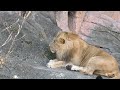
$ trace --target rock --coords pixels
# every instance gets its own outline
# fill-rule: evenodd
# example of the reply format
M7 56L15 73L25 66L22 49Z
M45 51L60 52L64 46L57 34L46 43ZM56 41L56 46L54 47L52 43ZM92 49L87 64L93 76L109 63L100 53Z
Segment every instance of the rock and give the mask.
M0 56L4 58L5 58L5 63L3 66L3 68L0 68L0 78L3 79L47 79L63 79L86 78L96 78L93 76L85 75L78 73L80 72L75 72L69 71L64 68L59 70L60 69L50 69L46 67L47 62L51 59L55 59L55 55L51 53L48 46L50 41L51 41L56 34L57 32L61 30L57 25L54 15L55 12L39 11L32 11L32 12L29 17L25 21L21 30L17 37L15 42L10 50L11 54L7 54L11 45L12 42L14 38L18 31L19 25L21 25L23 18L24 15L20 16L19 12L11 11L1 11L0 14ZM4 28L11 25L12 25L10 28L6 29ZM3 45L5 41L6 41L5 45ZM7 55L7 59L6 56L6 54Z
M87 12L86 15L84 22L82 24L81 31L79 33L80 37L82 37L82 39L83 39L87 42L93 45L100 47L106 51L111 54L116 58L119 63L120 63L120 38L119 40L120 36L120 28L119 26L120 22L119 22L116 20L114 20L115 16L113 17L107 16L113 13L116 14L114 13L118 13L116 12ZM120 15L119 16L120 18Z
M89 76L91 75L84 75L78 72L66 70L65 68L61 68L55 69L47 68L46 65L49 60L55 58L55 55L51 53L48 46L51 41L56 34L56 33L62 29L64 29L64 31L68 31L69 30L69 26L73 24L74 23L70 23L69 19L71 19L75 23L73 27L71 26L72 29L76 31L84 40L91 44L100 46L101 47L105 50L114 55L118 60L119 62L120 56L120 49L119 40L120 34L119 36L120 31L119 27L119 23L114 16L114 19L109 16L105 15L104 12L94 12L88 11L90 12L85 12L79 17L80 12L76 15L78 18L74 20L74 16L73 18L68 17L67 10L66 12L44 11L32 11L24 23L20 32L16 38L14 43L10 50L11 54L7 54L11 45L13 40L15 36L18 32L19 25L21 25L22 24L24 15L20 16L20 12L16 11L0 11L0 57L2 57L5 59L5 63L1 69L0 67L0 79L30 79L96 79L95 75ZM4 28L11 25L12 25L10 28L6 29ZM79 19L80 17L84 18L80 20ZM62 22L62 20L64 22L64 26ZM81 28L79 31L79 27ZM63 16L64 18L60 17Z

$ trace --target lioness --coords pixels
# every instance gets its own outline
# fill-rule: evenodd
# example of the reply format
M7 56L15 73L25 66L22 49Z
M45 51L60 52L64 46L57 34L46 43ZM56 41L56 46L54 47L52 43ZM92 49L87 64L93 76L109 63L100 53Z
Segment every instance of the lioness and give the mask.
M66 67L67 69L74 70L79 70L79 71L84 73L85 74L93 75L93 74L106 76L110 78L114 78L116 79L120 78L120 76L118 64L115 58L106 52L101 49L91 45L82 40L77 34L70 32L66 32L60 31L62 32L59 32L51 43L49 44L51 52L54 53L56 53L56 59L52 60L51 60L47 63L47 67L51 68Z

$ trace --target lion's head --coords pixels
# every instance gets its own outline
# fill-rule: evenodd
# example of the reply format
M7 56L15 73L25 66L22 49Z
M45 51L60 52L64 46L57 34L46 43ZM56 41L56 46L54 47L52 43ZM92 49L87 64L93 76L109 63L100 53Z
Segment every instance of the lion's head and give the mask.
M78 41L79 37L78 35L71 32L66 32L60 31L62 32L58 32L58 33L50 44L49 44L51 52L54 53L56 53L57 60L58 59L62 60L60 59L65 60L67 58L68 59L72 57L73 53L73 51L74 53L76 49L80 47L76 47L79 46L79 39Z

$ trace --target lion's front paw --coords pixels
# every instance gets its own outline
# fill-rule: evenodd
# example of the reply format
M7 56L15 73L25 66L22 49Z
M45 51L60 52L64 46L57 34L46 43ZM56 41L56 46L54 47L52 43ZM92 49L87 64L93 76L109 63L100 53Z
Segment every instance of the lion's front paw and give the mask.
M47 64L46 66L49 68L56 68L54 64L55 62L55 60L50 60Z
M71 65L66 65L66 68L67 70L78 71L80 70L80 67L79 66Z

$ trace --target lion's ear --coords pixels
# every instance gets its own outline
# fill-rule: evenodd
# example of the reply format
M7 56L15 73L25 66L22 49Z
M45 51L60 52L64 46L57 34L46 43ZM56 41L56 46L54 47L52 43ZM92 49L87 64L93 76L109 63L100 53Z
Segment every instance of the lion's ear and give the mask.
M59 42L63 44L65 43L65 39L61 38L59 38Z

